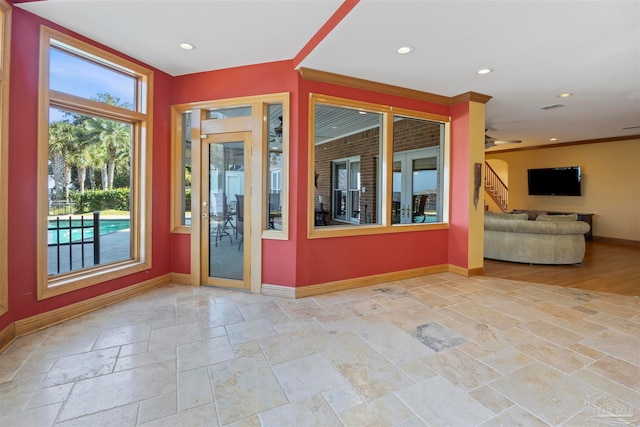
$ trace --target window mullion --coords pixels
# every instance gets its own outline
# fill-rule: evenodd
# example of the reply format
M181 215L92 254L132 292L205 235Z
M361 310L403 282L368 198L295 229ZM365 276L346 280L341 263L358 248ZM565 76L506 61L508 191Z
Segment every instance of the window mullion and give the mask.
M108 119L128 122L145 120L148 115L119 107L61 92L53 90L49 90L49 97L50 105L56 107L78 113L86 114Z

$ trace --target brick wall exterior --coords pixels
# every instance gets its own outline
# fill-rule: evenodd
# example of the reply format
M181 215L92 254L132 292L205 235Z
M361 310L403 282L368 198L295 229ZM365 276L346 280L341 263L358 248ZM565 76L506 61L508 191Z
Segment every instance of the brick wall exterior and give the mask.
M381 147L380 128L375 128L315 146L315 165L316 183L314 204L317 211L319 207L318 196L323 196L323 208L327 213L325 217L328 225L341 225L345 222L332 220L332 191L333 187L332 166L332 161L360 155L361 186L366 188L366 192L360 194L360 223L377 223L377 192L378 188L377 171ZM440 142L440 124L416 119L407 119L394 122L394 152L401 152L416 149L437 146Z

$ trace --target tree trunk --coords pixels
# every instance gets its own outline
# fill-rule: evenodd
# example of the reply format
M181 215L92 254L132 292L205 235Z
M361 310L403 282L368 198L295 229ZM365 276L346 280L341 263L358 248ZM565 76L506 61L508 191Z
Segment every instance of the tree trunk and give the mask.
M87 173L88 173L90 189L95 190L96 188L95 175L95 171L93 167L89 167Z
M54 152L52 162L52 171L55 184L54 199L60 199L64 196L65 182L65 165L64 156L62 153Z
M85 190L85 182L87 173L87 169L86 166L77 166L78 181L80 193L84 196Z
M117 149L116 147L110 147L109 150L108 173L109 182L108 180L109 187L108 185L108 189L113 189L114 176L115 172L115 168Z
M108 189L113 189L114 176L115 168L115 159L110 159L108 165Z
M69 165L65 165L65 193L64 191L65 197L65 201L69 202L69 189L71 182L71 166Z
M108 188L108 173L107 169L108 169L106 164L103 164L101 167L101 172L102 186L103 190L107 190Z

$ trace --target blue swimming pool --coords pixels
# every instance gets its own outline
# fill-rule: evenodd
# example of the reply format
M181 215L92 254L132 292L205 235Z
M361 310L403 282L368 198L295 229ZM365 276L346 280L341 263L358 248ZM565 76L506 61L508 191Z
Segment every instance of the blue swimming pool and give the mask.
M84 239L91 239L93 236L93 227L84 228L84 235L82 229L78 228L73 228L69 231L69 219L64 220L50 220L48 223L48 244L65 243L69 243L69 237L71 234L71 241L80 241L84 236ZM99 232L101 236L130 228L130 219L100 219ZM71 222L71 227L81 227L81 219L73 219ZM84 226L93 225L93 220L90 218L84 220Z

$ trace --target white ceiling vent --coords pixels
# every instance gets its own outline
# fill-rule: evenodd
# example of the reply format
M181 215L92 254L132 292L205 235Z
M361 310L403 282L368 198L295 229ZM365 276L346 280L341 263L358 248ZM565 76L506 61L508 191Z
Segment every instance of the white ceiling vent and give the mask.
M566 105L562 104L557 103L559 104L554 104L548 105L541 107L539 107L543 110L549 110L563 107Z

